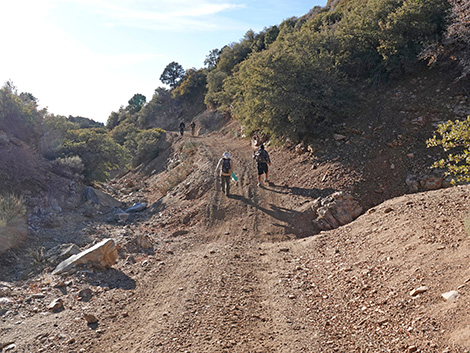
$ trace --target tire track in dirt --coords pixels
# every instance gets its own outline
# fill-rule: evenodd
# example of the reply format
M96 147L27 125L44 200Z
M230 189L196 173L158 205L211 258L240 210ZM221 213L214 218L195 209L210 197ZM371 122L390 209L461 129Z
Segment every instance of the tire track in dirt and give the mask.
M287 225L277 213L275 203L280 208L283 194L276 194L265 188L256 186L257 176L250 146L242 141L213 135L198 139L198 149L205 159L216 163L225 150L232 154L239 180L238 184L232 183L232 195L228 198L222 193L219 183L215 178L213 186L206 194L207 203L204 213L207 217L202 228L189 235L191 246L175 252L173 257L160 266L158 261L151 263L151 269L141 281L142 285L136 292L134 303L130 304L128 318L117 323L114 331L104 336L96 352L116 351L139 352L267 352L283 351L286 345L301 348L296 342L286 343L285 337L293 337L297 334L283 313L284 307L289 302L276 289L277 273L272 266L272 262L260 248L264 241L277 241L280 237L287 238L284 234ZM278 253L270 252L271 256L279 257Z

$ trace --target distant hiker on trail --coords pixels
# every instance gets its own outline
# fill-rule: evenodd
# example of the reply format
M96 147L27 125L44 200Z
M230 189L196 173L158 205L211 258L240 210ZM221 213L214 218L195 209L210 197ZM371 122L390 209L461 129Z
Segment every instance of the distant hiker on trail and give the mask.
M190 125L191 129L192 136L196 135L195 134L195 123L193 120Z
M179 126L180 132L180 134L182 137L184 132L185 126L184 122L181 122Z
M255 159L257 163L258 177L258 186L262 185L261 184L261 175L265 173L265 180L268 184L269 183L268 172L268 164L271 165L271 161L268 153L265 149L263 143L253 155L253 159Z
M220 170L221 186L223 192L228 196L230 195L230 179L233 171L233 167L231 157L229 153L228 152L224 152L222 157L219 161L216 168L215 172L217 173L217 171L221 166Z

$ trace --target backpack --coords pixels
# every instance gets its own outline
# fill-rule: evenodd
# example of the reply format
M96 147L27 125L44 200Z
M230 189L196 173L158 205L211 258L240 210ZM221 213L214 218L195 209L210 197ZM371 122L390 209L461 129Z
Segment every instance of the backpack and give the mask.
M227 159L223 158L222 167L222 171L224 174L228 174L230 173L231 165L230 159Z
M255 158L256 162L261 163L267 163L267 160L265 155L265 151L260 149L258 150L257 150L255 154Z

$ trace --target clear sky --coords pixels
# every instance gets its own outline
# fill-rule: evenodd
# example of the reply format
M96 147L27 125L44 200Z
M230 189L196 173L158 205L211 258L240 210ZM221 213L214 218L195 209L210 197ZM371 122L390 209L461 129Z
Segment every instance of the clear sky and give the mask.
M148 101L152 98L155 88L164 85L158 79L168 63L175 61L185 68L202 68L205 57L211 50L240 40L249 29L259 32L266 27L279 24L284 20L293 16L300 17L316 6L325 6L327 0L91 0L6 0L0 2L0 27L2 52L0 56L0 86L10 79L20 92L29 92L39 99L40 107L47 107L49 112L60 115L82 116L105 123L111 112L127 105L128 100L137 92L146 96Z

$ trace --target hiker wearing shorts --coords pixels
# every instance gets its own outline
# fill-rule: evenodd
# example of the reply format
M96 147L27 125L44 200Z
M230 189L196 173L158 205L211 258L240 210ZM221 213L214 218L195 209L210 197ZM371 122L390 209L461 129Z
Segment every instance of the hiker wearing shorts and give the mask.
M219 161L216 168L216 173L220 166L220 170L221 186L222 190L228 197L230 194L230 179L233 171L233 167L231 157L229 153L228 152L224 152L222 157Z
M258 150L254 153L253 158L254 159L255 159L257 163L258 179L258 186L262 185L261 184L261 177L264 173L265 175L265 180L268 184L269 182L268 174L269 170L268 165L271 165L271 161L268 152L265 150L264 145L261 145Z

